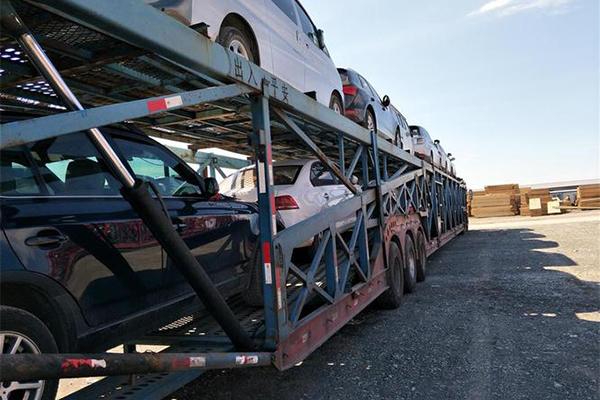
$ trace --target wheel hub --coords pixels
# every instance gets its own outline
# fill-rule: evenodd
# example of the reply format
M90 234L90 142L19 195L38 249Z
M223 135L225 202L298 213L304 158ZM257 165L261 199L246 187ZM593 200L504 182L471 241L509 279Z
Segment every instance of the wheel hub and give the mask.
M411 279L415 277L416 275L416 264L415 259L416 258L412 257L411 258L409 261L409 273L411 277Z
M249 60L249 51L241 41L236 39L233 39L229 44L228 49L229 47L229 50L248 60Z
M8 382L0 382L0 400L40 400L44 391L44 380L32 381L20 382L16 381ZM0 331L0 346L1 354L40 354L41 352L36 344L28 337L20 333L9 331Z

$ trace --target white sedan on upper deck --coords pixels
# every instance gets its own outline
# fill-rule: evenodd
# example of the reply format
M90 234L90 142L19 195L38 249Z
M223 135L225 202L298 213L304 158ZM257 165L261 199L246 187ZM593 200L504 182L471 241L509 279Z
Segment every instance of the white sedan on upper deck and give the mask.
M296 0L144 0L148 3L185 23L194 27L205 24L206 32L211 39L251 61L337 112L343 115L342 81L324 43L322 30L317 29L300 3Z

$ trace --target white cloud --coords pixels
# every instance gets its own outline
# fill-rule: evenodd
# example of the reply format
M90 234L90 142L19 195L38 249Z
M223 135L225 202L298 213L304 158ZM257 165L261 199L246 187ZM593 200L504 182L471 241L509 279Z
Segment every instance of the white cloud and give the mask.
M482 5L479 9L475 10L468 14L470 16L474 16L488 14L492 14L500 16L507 16L530 10L539 10L556 14L559 13L564 13L575 0L492 0Z

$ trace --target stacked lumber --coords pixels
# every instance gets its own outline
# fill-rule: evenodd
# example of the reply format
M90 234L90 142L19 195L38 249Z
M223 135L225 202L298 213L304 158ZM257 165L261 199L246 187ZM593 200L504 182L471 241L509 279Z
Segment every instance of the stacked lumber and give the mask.
M529 193L531 192L531 188L529 187L524 187L520 188L520 205L519 207L520 215L526 216L530 216L529 203Z
M584 208L588 207L592 208L596 207L600 207L600 184L595 184L591 185L583 185L578 187L577 192L577 207Z
M528 191L529 205L530 203L529 212L529 216L540 216L548 214L548 205L547 207L548 202L552 200L549 189L532 189ZM534 203L538 198L541 208L534 209L531 207L532 199Z
M484 191L474 192L471 208L471 213L473 217L480 218L490 217L509 216L518 214L519 206L519 186L515 184L486 186Z

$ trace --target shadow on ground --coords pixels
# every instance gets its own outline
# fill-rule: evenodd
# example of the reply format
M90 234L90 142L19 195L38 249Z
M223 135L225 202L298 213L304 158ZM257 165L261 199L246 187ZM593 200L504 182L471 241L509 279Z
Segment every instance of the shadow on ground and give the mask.
M578 271L598 267L597 239L588 235L575 224L551 232L551 236L580 243L581 249L563 248L543 234L529 229L485 230L469 232L451 243L430 259L428 280L418 286L416 293L406 296L402 308L392 311L379 311L372 308L360 315L298 367L284 372L266 369L209 372L170 397L176 399L484 399L597 399L599 390L600 323L580 319L578 315L597 312L599 308L599 282L578 280ZM564 254L577 254L578 263ZM563 272L548 269L562 267Z

